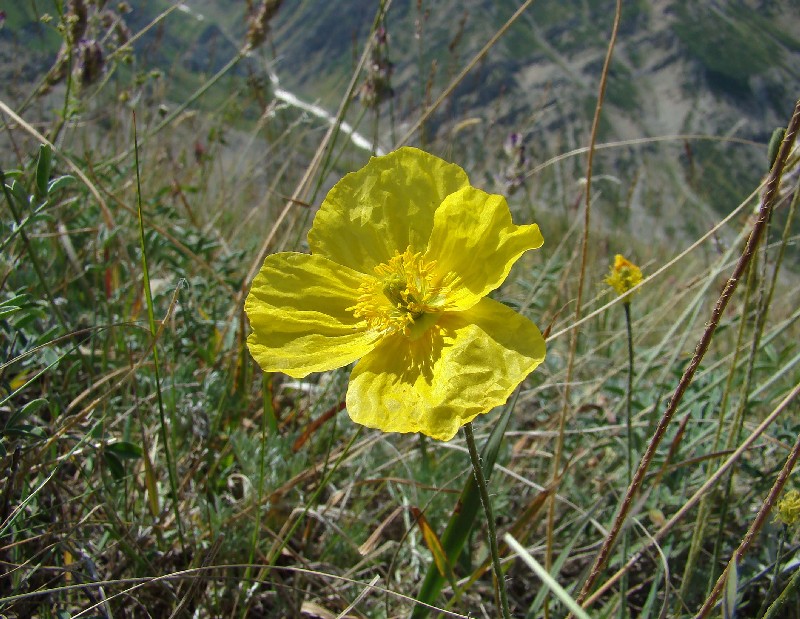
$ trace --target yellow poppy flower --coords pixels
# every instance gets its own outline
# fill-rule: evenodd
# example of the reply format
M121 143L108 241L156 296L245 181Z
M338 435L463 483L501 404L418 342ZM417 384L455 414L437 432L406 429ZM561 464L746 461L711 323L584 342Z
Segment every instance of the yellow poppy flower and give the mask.
M345 403L354 422L389 432L420 432L440 440L450 440L462 425L506 401L513 390L545 357L545 343L534 323L486 295L503 283L515 261L527 250L541 247L543 240L537 225L514 225L505 198L471 187L463 169L415 148L404 147L385 156L372 158L365 167L344 177L331 189L316 215L307 239L312 254L280 253L268 256L253 282L245 307L253 331L247 340L251 354L265 371L279 371L300 379L310 373L334 369L360 359L352 371Z
M621 255L617 254L613 265L608 276L604 280L606 284L610 286L620 295L624 294L640 283L643 278L642 273L639 267L626 259Z

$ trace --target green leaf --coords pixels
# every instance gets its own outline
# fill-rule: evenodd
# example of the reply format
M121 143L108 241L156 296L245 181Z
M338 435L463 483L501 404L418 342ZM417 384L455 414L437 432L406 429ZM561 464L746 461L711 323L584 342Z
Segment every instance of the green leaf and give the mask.
M75 177L68 175L64 175L56 178L49 182L47 190L47 193L50 194L60 190L67 185L75 181Z
M121 441L112 443L105 446L106 451L114 454L116 457L124 459L137 459L142 457L142 449L136 444L124 441Z
M11 169L4 172L7 181L12 181L23 177L23 171L18 169Z
M12 180L11 184L9 185L9 189L11 193L16 200L19 206L25 206L29 204L30 200L26 190L22 183L16 180Z
M0 307L11 305L25 305L28 301L29 295L25 294L18 294L13 297L0 301Z
M469 475L443 535L441 537L441 544L448 559L452 564L456 563L481 508L479 492L473 475ZM481 453L484 475L489 478L497 458L503 437L516 403L516 396L507 405L501 417L495 426ZM429 567L417 597L418 602L434 605L445 582L445 578L440 572L434 562ZM410 619L421 619L429 615L430 609L421 605L415 605Z
M48 182L51 174L52 162L52 150L50 146L43 143L40 147L36 171L36 183L39 196L46 196L48 192Z
M25 425L7 426L3 429L3 434L6 436L25 438L31 438L39 440L46 438L45 434L41 428L26 424Z
M7 316L22 310L22 308L17 306L0 306L0 318Z
M738 583L738 570L735 558L729 563L729 568L727 574L724 589L724 593L722 601L722 615L724 619L735 619L736 611L736 606Z
M17 425L21 421L32 415L44 406L48 404L48 400L43 398L39 398L30 401L11 415L6 424L7 429Z
M110 452L104 452L104 461L109 470L116 481L120 481L125 475L125 469L121 461L117 456Z

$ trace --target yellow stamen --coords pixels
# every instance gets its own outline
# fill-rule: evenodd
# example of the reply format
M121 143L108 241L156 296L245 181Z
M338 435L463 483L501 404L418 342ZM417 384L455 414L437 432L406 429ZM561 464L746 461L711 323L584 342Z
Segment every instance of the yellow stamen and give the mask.
M365 319L369 328L382 334L401 333L415 340L434 325L445 308L451 277L441 278L436 274L436 261L424 262L421 253L415 253L409 246L403 254L397 252L390 260L375 267L376 277L362 284L359 289L358 303L350 309L356 317Z

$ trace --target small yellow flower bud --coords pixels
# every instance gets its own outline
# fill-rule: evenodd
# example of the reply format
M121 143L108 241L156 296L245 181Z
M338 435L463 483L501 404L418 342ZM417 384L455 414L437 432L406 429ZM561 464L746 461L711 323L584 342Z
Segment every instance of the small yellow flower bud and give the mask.
M784 498L777 503L777 511L776 520L779 520L788 526L791 526L800 521L800 491L796 490L790 490L785 494Z
M630 290L641 282L643 278L640 268L626 259L621 255L617 254L613 265L610 270L609 275L605 278L604 282L615 290L619 296Z

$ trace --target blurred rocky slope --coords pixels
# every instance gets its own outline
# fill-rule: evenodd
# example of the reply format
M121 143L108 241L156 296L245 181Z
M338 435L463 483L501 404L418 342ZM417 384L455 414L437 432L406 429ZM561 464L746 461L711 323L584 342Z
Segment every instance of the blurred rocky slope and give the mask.
M608 149L598 159L597 172L610 180L600 187L612 218L639 218L636 228L646 229L654 218L676 219L691 209L703 215L691 225L701 229L747 194L766 171L766 144L773 129L785 122L800 91L800 8L794 0L695 2L687 0L625 1L599 136L601 143L674 135L703 135L736 140L674 139ZM548 158L587 145L600 73L612 25L614 4L611 0L540 0L534 2L465 78L445 104L433 114L414 142L445 144L460 162L483 175L485 185L502 185L508 163L502 147L509 134L518 133L527 145L524 170L530 182L547 180L553 190L536 194L535 201L546 203L556 192L564 196L563 183L577 183L584 161L573 158L559 172L561 186L530 171ZM387 150L521 4L515 0L464 0L460 2L394 1L384 19L394 98L382 104L376 142ZM235 71L244 78L268 84L267 71L280 76L281 85L331 111L335 110L372 26L379 3L374 0L305 0L283 2L272 24L267 44ZM245 39L247 5L197 0L176 11L137 42L137 56L175 76L171 97L178 101L190 91L190 75L208 77L234 55ZM52 52L53 36L23 20L17 8L8 14L0 39L6 52L27 36L25 48L37 62L20 60L26 71L35 71ZM161 0L140 0L124 18L135 33L172 4ZM350 121L358 118L358 106L353 106Z

